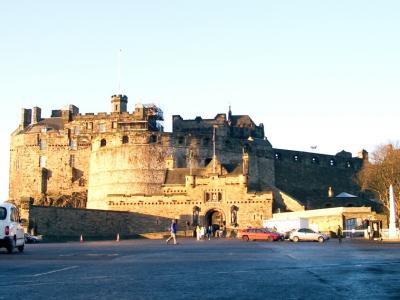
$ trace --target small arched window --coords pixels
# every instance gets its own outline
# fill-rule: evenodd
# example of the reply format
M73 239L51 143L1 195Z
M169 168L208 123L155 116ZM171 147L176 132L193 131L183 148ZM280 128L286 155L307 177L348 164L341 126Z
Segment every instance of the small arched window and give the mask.
M300 160L300 158L298 154L296 154L293 156L293 160L296 162L299 162Z
M312 157L311 162L313 164L319 164L319 160L318 157Z
M157 136L155 135L151 135L149 141L149 143L156 143L157 141Z
M336 165L336 161L334 159L330 159L329 161L329 165L333 167L334 166Z
M193 226L197 226L199 223L199 218L200 208L196 206L194 207L193 207L192 224Z
M106 139L102 139L100 143L100 147L105 147L107 143L106 144Z
M122 144L126 144L129 143L129 137L125 135L125 136L122 137Z
M277 160L281 160L281 158L282 158L280 153L275 153L275 159Z
M352 165L350 161L346 161L345 165L346 167L347 168L351 168L352 166Z

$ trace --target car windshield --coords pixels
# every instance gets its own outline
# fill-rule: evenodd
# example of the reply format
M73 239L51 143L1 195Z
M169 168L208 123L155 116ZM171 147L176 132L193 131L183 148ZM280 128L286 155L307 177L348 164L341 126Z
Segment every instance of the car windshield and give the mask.
M7 215L7 211L4 207L0 207L0 220L5 220L5 219Z

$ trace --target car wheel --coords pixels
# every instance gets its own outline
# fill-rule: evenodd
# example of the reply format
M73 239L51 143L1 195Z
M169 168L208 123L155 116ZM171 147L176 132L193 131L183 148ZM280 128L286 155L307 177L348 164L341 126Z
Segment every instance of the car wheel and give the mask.
M298 242L299 241L299 237L295 236L295 238L294 236L292 240L294 241L292 242Z
M242 237L243 241L249 242L247 241L249 241L249 237L246 235Z
M9 254L13 253L14 249L16 245L15 239L11 239L6 247L7 251Z
M24 250L24 245L20 245L22 246L18 246L17 248L20 253L22 253Z
M273 242L273 237L271 236L269 236L268 239L269 242Z
M319 237L318 238L318 242L323 243L324 242L324 238L321 236Z

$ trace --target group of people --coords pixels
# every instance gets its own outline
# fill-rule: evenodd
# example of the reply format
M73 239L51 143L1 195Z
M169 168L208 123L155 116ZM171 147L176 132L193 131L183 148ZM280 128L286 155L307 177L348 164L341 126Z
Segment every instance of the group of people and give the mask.
M206 227L204 226L197 225L194 231L197 241L206 239L210 240L212 236L219 237L223 237L224 233L224 231L220 228L215 228L214 226L210 225ZM177 230L177 225L176 220L172 220L169 230L170 231L170 235L166 241L167 245L172 239L175 245L176 244L177 244L176 236Z

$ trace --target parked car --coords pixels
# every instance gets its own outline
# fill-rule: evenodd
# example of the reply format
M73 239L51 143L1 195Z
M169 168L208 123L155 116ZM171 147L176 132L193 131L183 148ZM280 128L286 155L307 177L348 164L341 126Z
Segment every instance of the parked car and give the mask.
M0 248L5 247L9 254L13 252L16 247L20 251L18 252L23 252L25 243L24 234L24 230L21 225L21 221L19 217L19 213L17 208L15 205L6 202L0 204Z
M290 234L289 239L294 242L303 241L317 241L322 243L323 242L329 239L329 236L326 235L312 230L307 228L302 228L292 231Z
M43 237L41 235L37 236L29 234L30 233L26 233L24 234L25 242L25 243L29 244L30 243L38 243L42 241L43 239Z
M297 229L292 229L288 231L283 234L284 235L284 239L287 240L291 239L290 238L290 234Z
M249 228L247 229L242 229L238 231L238 238L240 238L245 241L254 240L261 240L276 241L280 239L280 234L276 232L271 232L270 230L262 228Z

